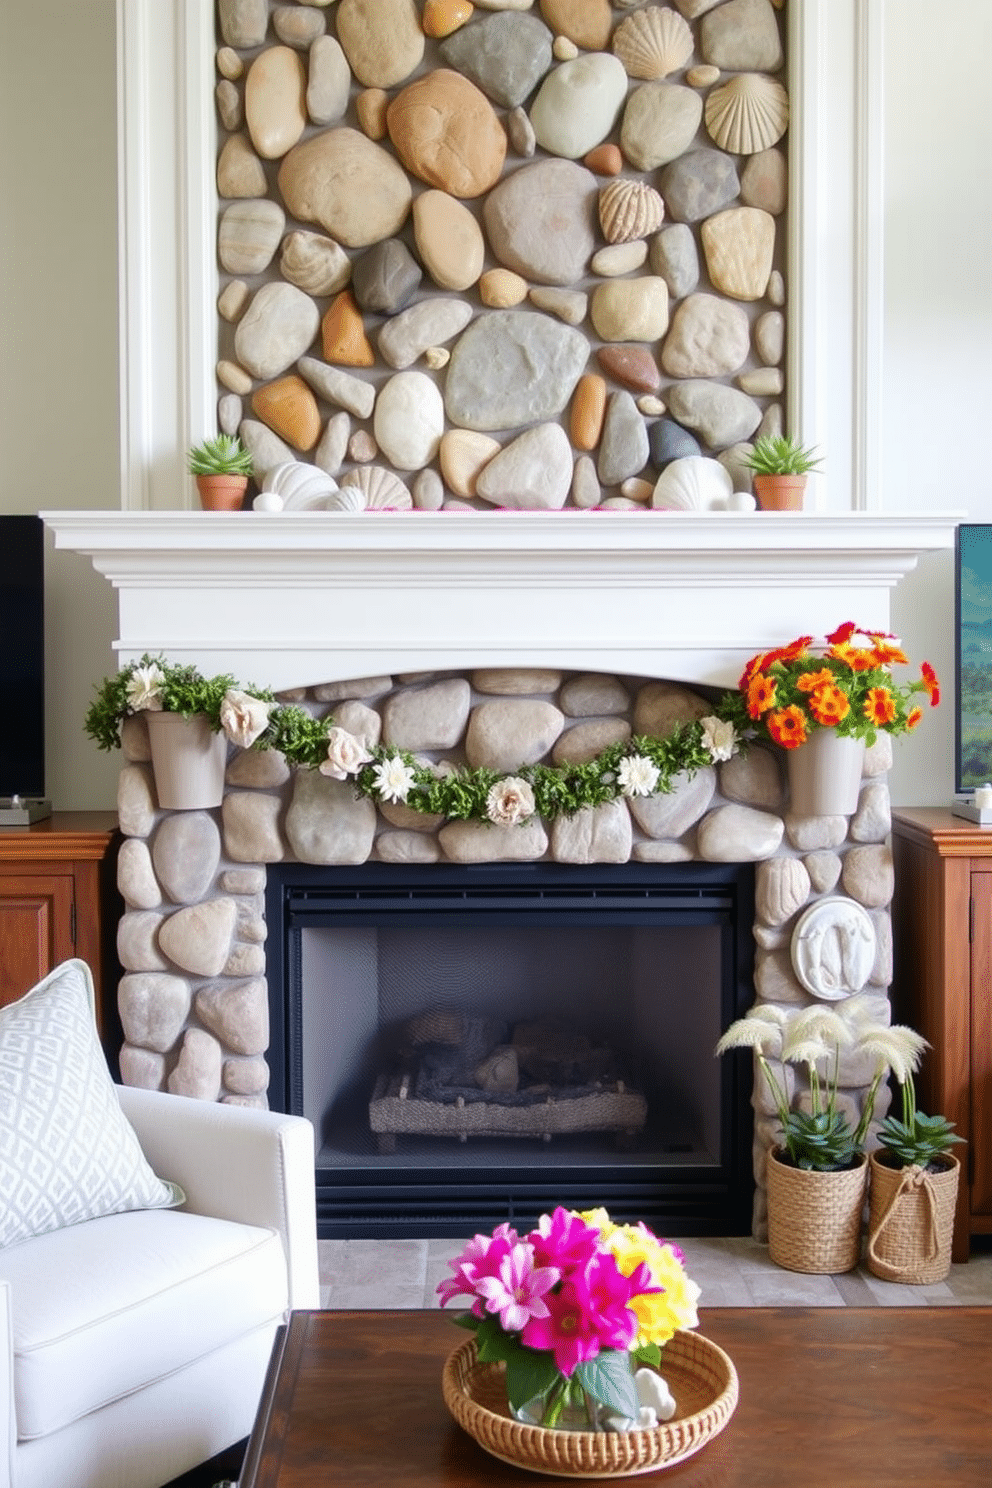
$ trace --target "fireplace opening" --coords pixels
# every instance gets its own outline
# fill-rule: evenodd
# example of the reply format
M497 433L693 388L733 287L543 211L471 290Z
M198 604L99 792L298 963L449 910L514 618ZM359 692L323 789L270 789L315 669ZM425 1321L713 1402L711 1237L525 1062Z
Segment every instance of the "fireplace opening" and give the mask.
M737 864L623 865L492 864L409 867L373 863L344 868L281 863L269 867L267 967L271 1015L270 1106L307 1116L315 1125L318 1228L321 1238L461 1236L507 1221L526 1227L557 1203L578 1209L604 1205L617 1220L643 1220L671 1235L750 1233L752 1204L750 1091L739 1061L717 1060L712 1052L722 1030L753 1001L753 868Z

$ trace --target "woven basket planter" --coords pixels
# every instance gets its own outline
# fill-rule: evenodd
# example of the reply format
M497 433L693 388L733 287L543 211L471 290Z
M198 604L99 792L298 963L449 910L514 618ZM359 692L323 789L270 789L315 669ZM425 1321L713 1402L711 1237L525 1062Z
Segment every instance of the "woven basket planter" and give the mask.
M882 1279L913 1284L929 1284L944 1280L950 1271L954 1218L961 1163L953 1153L941 1154L942 1172L929 1172L916 1165L895 1169L871 1154L871 1186L867 1263L870 1271Z
M853 1270L860 1261L862 1220L869 1167L863 1153L854 1168L820 1173L797 1168L779 1159L782 1149L774 1148L768 1155L766 1171L767 1179L769 1255L774 1262L785 1269L808 1274L834 1274Z

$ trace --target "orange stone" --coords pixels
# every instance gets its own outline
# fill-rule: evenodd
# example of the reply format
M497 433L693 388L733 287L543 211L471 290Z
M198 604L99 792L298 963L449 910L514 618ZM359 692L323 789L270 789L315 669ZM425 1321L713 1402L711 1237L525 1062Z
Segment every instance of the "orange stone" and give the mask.
M308 385L298 375L289 375L257 389L252 398L252 409L260 420L295 449L308 452L315 446L319 437L321 420L316 400Z
M597 360L605 372L626 387L638 392L649 393L657 391L661 384L661 375L653 355L643 346L613 345L599 348L596 354Z
M579 380L573 396L570 420L571 442L575 448L585 451L593 450L597 445L601 435L605 411L607 387L605 379L597 374L585 373Z
M468 0L426 0L422 18L422 28L426 36L438 39L446 37L461 27L472 15L474 7Z
M350 366L373 366L375 361L375 353L365 333L362 316L351 292L346 290L338 294L331 303L323 318L322 325L323 357L327 362Z
M583 164L591 171L599 175L617 176L623 168L623 156L619 147L611 143L606 143L593 148L584 158Z

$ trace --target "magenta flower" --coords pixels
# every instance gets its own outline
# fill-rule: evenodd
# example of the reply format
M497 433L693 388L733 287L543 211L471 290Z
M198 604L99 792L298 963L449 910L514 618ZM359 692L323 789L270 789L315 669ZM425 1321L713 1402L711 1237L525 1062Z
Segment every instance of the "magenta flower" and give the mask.
M548 1318L549 1311L543 1297L560 1279L560 1272L555 1268L535 1268L533 1246L520 1242L501 1259L498 1276L485 1276L479 1281L477 1290L485 1299L485 1309L491 1313L498 1313L502 1329L509 1333L520 1332L531 1318Z
M558 1206L551 1215L541 1215L537 1228L525 1238L533 1246L536 1265L556 1268L564 1278L583 1268L597 1251L600 1240L599 1230L590 1226L578 1215Z
M563 1375L570 1376L578 1364L595 1357L599 1352L601 1344L597 1321L587 1310L586 1299L573 1280L565 1280L558 1291L551 1292L547 1298L548 1314L546 1318L531 1318L522 1330L520 1342L531 1348L553 1352L556 1366Z
M497 1227L491 1236L476 1234L457 1258L447 1263L455 1277L442 1280L436 1290L443 1307L460 1295L468 1295L475 1298L471 1311L481 1318L483 1297L478 1284L486 1278L498 1277L502 1261L520 1241L518 1235L506 1222Z

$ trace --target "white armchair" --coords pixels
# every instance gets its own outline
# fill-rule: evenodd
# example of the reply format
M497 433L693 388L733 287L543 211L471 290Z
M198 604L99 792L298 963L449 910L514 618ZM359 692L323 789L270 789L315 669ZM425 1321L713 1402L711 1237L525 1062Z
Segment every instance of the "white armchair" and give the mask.
M184 1188L186 1204L110 1215L41 1234L0 1250L0 1488L158 1488L247 1435L254 1419L276 1327L291 1309L319 1306L314 1181L314 1133L309 1121L275 1113L118 1086L118 1099L154 1172Z

